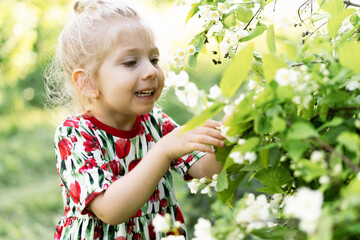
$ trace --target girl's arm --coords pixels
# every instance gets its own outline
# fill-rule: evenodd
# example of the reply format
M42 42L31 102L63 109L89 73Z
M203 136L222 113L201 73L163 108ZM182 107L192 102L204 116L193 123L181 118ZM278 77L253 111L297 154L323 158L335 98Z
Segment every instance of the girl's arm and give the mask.
M194 151L202 151L210 153L214 153L214 149L210 146L216 146L220 147L224 146L223 138L218 130L214 126L214 122L180 134L182 128L178 128L168 134L156 143L134 169L124 176L112 183L107 190L102 192L89 203L89 207L96 216L106 223L113 225L120 224L134 215L136 211L140 209L150 197L153 193L160 180L167 171L172 160L178 158Z

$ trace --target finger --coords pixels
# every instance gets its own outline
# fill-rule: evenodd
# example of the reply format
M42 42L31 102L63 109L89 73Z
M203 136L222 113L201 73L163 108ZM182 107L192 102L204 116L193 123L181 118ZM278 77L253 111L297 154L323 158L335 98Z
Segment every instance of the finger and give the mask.
M195 129L195 133L201 135L207 135L212 137L215 138L222 140L223 140L227 139L223 136L222 136L220 131L216 129L207 127L199 127Z
M194 151L199 151L211 153L215 153L215 149L212 147L204 144L198 143L193 143L193 147Z
M194 135L192 139L191 138L191 142L196 143L198 143L210 145L219 147L223 147L225 145L224 141L207 135Z
M213 120L209 119L211 120L207 120L203 125L203 127L218 128L221 126L221 123L217 121Z

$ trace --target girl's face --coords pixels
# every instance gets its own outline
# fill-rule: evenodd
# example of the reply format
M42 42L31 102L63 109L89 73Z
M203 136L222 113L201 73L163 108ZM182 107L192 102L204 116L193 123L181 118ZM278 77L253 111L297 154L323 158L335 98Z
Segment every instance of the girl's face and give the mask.
M108 124L115 120L119 123L134 120L137 115L145 114L151 111L160 95L163 89L165 77L162 69L159 64L159 51L153 40L149 38L149 34L138 31L124 34L105 58L98 72L96 82L96 86L100 94L99 98L95 100L92 111L96 117Z

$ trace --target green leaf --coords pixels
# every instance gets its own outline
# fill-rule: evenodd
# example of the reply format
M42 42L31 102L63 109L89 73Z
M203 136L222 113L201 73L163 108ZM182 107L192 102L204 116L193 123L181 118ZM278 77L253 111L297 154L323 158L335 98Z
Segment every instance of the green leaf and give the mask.
M327 27L329 35L334 38L338 35L340 27L345 19L346 18L352 14L356 12L356 10L352 8L347 8L336 15L330 18L328 21Z
M231 180L229 181L229 185L227 189L223 191L217 193L218 198L224 203L230 207L233 208L233 198L235 191L244 179L248 173L249 172L240 172L237 177L233 180Z
M271 124L272 127L275 132L282 132L286 130L287 124L286 126L286 121L282 118L278 116L274 116L272 119Z
M222 163L222 165L224 165L227 158L232 149L233 149L234 145L228 145L224 147L216 147L215 156L216 156L216 160Z
M199 10L199 5L200 7L201 3L194 3L190 6L192 6L191 10L190 10L186 19L185 22L186 24Z
M326 128L330 127L334 127L338 126L343 123L344 119L339 117L335 117L330 121L325 123L316 130L319 132Z
M264 74L265 78L268 83L274 79L275 77L276 72L278 69L287 67L286 64L286 62L281 58L273 54L265 54L263 60L263 64Z
M295 140L287 140L282 143L282 145L289 155L293 160L297 160L301 158L302 156L309 148L310 147L308 142L301 141Z
M257 26L252 30L250 31L248 35L244 37L239 39L239 42L244 42L249 41L260 35L267 29L266 25L260 24L262 25Z
M310 123L301 121L302 122L295 122L290 128L287 133L287 139L292 140L297 140L306 139L312 137L317 137L318 135L318 134L314 128Z
M350 68L355 72L360 72L360 66L359 68L360 58L360 43L358 42L346 42L339 50L339 60L341 64L342 65Z
M298 166L296 167L297 171L300 171L300 175L306 182L310 182L315 179L327 174L326 166L321 161L319 162L310 161L306 159L302 159L297 162Z
M269 149L265 149L261 151L260 156L260 161L262 165L264 168L268 168L269 163L268 158Z
M282 192L281 187L285 184L286 184L293 179L292 178L289 172L286 168L280 167L276 167L274 168L262 169L255 174L255 176L266 188L267 186L267 190L271 190L276 191L272 193L280 193Z
M267 44L267 45L269 52L275 54L276 52L275 34L275 33L273 24L269 24L271 25L268 25L266 38Z
M287 56L290 60L297 61L298 59L299 52L299 48L298 44L296 44L292 42L288 41L285 41L284 44L284 49Z
M221 102L216 102L218 103L215 103L210 107L204 110L201 114L194 117L188 122L186 124L182 130L181 132L184 132L193 129L198 126L202 125L204 123L209 119L221 111L226 104Z
M297 230L290 228L285 227L281 225L277 225L277 226L259 229L252 230L251 233L252 234L261 239L272 239L270 240L279 239L295 239L296 233L297 235Z
M232 14L225 16L224 17L224 21L223 19L224 27L225 25L228 29L229 28L236 25L236 20L235 13L232 13Z
M218 176L217 181L217 183L216 187L217 191L223 191L227 189L229 185L228 182L228 176L226 171L222 171Z
M190 67L195 68L196 68L197 64L197 59L198 53L196 53L188 57L188 63Z
M265 105L270 102L274 99L274 92L271 86L266 86L264 90L259 94L255 101L255 106L257 107Z
M270 119L265 117L265 116L258 114L255 116L254 123L254 129L255 133L259 134L263 134L269 132L271 128L271 124Z
M253 15L253 11L250 9L246 7L241 7L237 10L236 14L236 18L240 21L246 23L250 21Z
M353 152L356 153L360 152L360 138L358 134L350 132L343 132L337 137L337 141L346 147L348 150Z
M250 43L242 49L241 49L237 55L225 70L222 78L220 83L220 87L224 96L228 98L232 97L238 89L243 82L245 81L250 70L253 56L254 44Z

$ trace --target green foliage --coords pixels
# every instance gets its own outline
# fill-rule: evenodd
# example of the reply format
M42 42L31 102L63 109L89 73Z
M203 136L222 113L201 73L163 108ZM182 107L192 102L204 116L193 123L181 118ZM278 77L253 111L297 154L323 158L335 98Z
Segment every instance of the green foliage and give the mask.
M209 39L213 36L206 35L211 26L220 21L223 25L223 30L217 33L224 58L228 58L232 61L224 71L220 86L224 98L217 98L213 104L224 103L233 110L231 115L224 124L222 131L227 138L228 146L224 149L218 149L217 159L223 164L223 170L218 177L216 187L219 201L233 208L232 216L220 215L215 222L213 233L217 239L233 239L240 236L246 239L355 239L359 237L359 207L360 121L360 76L359 67L360 57L359 32L360 20L358 6L350 2L348 7L342 0L317 0L320 10L311 9L312 16L301 20L305 26L302 38L292 38L278 34L276 23L267 25L259 16L261 12L272 1L260 1L260 9L255 9L255 1L250 0L236 6L229 3L229 11L221 12L218 20L211 20L205 25L201 36ZM250 211L249 199L234 199L234 194L245 182L246 176L250 182L257 179L262 185L256 190L266 194L271 198L268 217L261 218L257 213L247 213L249 218L255 214L253 222L245 220L238 216L239 212ZM306 189L310 192L319 193L319 215L312 220L312 228L306 226L307 219L290 206L291 201L302 195L300 190ZM267 53L253 53L252 40L266 31ZM248 33L241 36L226 51L225 47L235 38L227 38L228 34L237 34L240 25ZM202 2L195 7L207 6L212 10L216 10L217 4L224 1ZM271 194L279 194L287 200L276 201L276 195ZM198 123L200 117L204 121L208 114L196 116ZM310 2L301 6L299 13L305 8L310 6ZM326 25L316 26L317 21L325 21ZM239 17L239 12L243 12L243 17ZM321 28L328 30L320 33ZM339 215L339 211L345 212Z

